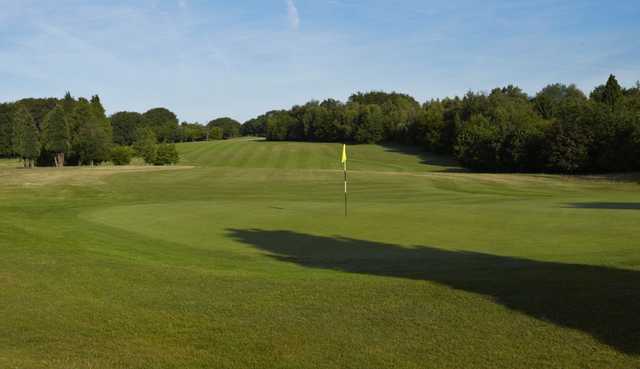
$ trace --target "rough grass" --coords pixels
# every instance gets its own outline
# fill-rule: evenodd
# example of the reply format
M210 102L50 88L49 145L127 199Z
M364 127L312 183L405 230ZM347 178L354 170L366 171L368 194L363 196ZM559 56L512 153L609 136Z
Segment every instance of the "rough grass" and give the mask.
M640 229L640 187L633 179L621 181L557 176L466 174L445 158L432 157L401 147L351 146L350 217L342 216L342 177L338 161L339 145L234 140L180 145L185 170L117 169L68 168L58 174L52 168L29 172L0 164L0 368L632 368L640 366ZM41 186L20 185L42 176Z
M16 170L0 170L0 182L6 187L54 186L57 185L78 185L105 184L104 180L108 177L116 174L131 173L192 169L194 167L186 166L137 166L133 165L125 166L108 166L87 167L67 167L59 169L47 167L30 169L18 168L13 168Z

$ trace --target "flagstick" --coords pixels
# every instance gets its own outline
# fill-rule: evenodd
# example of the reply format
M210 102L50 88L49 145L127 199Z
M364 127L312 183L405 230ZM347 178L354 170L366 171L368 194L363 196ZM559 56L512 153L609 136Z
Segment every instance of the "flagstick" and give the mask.
M344 187L345 205L345 217L347 217L347 192L347 164L345 160L344 165Z

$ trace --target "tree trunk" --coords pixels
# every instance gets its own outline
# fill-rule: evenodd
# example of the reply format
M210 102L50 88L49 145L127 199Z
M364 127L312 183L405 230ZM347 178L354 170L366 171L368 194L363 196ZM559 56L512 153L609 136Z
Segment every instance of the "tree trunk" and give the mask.
M25 158L23 158L23 166L24 168L28 168L27 161L27 159Z
M57 152L54 156L54 164L56 168L59 168L59 162L58 158L59 154Z
M62 152L60 153L56 153L55 158L56 163L56 167L60 168L64 167L65 154Z
M94 162L92 159L90 162L90 166L93 167L94 167Z

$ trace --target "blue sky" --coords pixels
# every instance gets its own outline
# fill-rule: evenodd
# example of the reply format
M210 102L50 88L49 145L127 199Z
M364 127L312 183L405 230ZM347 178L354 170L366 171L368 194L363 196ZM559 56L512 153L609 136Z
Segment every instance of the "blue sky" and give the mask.
M613 72L625 86L640 79L640 4L637 0L599 1L499 1L259 0L216 1L178 0L156 1L0 0L0 100L10 101L25 97L62 96L67 89L75 96L100 95L109 114L120 110L141 111L162 105L176 112L181 120L204 122L218 116L230 116L243 121L266 111L329 97L345 100L352 92L383 89L409 93L420 100L486 90L513 83L532 94L551 82L575 83L587 92Z

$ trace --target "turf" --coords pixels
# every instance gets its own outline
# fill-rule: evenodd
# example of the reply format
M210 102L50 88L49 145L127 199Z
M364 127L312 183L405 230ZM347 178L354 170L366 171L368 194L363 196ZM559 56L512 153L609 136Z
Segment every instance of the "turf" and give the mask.
M15 161L0 162L0 368L640 368L640 185L631 177L611 179L529 175L499 175L466 173L446 158L428 155L403 146L350 146L350 216L343 217L342 178L337 144L275 143L247 139L180 145L181 167L82 168L21 170Z

